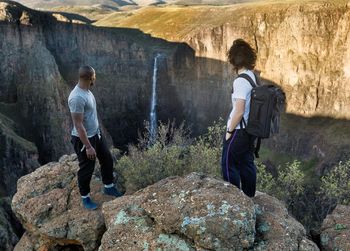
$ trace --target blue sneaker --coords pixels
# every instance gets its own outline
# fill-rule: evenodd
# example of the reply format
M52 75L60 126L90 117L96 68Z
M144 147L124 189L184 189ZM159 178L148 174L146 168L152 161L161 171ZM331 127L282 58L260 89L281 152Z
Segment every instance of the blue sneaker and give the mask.
M97 205L96 203L92 201L90 197L85 197L87 198L82 198L82 202L84 207L89 210L93 210L97 209Z
M124 194L120 193L114 186L109 188L104 187L103 192L104 194L116 197L120 197Z

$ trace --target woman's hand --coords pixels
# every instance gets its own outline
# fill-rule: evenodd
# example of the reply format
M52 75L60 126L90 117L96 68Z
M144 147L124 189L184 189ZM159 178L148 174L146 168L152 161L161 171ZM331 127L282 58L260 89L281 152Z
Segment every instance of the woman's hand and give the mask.
M232 136L232 134L230 133L226 133L226 136L225 137L226 141L230 139Z

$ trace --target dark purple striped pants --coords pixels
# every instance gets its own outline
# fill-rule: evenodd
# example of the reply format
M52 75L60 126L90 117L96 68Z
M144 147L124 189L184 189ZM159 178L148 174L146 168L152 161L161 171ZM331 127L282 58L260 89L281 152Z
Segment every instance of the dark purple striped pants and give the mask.
M254 197L256 189L256 167L254 161L254 142L256 137L250 135L244 130L240 129L236 129L229 140L224 139L223 145L222 160L221 162L223 179L229 182L239 188L242 189L245 194L250 197Z

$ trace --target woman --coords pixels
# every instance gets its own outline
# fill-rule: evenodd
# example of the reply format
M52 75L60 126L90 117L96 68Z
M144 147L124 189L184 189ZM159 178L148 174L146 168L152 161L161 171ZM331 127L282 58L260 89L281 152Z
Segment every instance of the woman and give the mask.
M244 129L249 116L252 85L245 78L238 76L241 74L246 74L256 83L257 80L253 71L257 58L255 50L246 42L241 39L236 39L228 52L228 59L238 77L233 81L233 90L231 95L232 103L232 109L227 124L227 129L223 144L222 163L222 169L223 179L242 189L245 194L250 197L254 197L256 189L256 167L254 163L254 145L255 137L247 133Z

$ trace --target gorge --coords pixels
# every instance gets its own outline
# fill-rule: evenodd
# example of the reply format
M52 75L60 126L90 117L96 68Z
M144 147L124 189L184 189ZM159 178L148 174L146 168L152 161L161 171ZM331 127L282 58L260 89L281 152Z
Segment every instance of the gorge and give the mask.
M146 120L151 120L152 109L158 113L153 118L153 129L157 120L165 122L174 118L179 123L186 121L191 127L194 136L202 134L215 120L226 117L230 107L229 94L233 75L225 59L225 53L234 38L241 37L254 44L260 56L257 67L266 81L271 81L281 86L287 93L287 113L282 119L282 130L280 135L264 142L266 155L288 155L317 163L313 166L319 175L336 163L350 158L349 125L350 114L349 51L350 8L345 4L337 6L329 3L298 5L273 5L269 8L259 5L239 5L225 9L204 6L202 10L190 8L191 13L198 11L202 14L182 16L176 11L174 19L164 20L171 9L150 7L133 15L112 27L100 27L78 24L68 21L62 22L50 13L32 10L12 1L0 1L0 178L0 196L12 196L16 191L16 182L22 176L33 171L42 164L58 160L62 155L73 152L70 141L71 120L67 105L67 97L77 80L77 69L83 64L91 64L97 71L96 86L93 90L98 104L98 110L103 130L115 147L124 148L129 143L135 141ZM159 16L151 26L147 26L147 22L140 23L141 17L146 14L150 16ZM96 25L107 26L109 21L101 19ZM153 89L157 90L157 104L155 98ZM203 23L195 22L195 17Z

